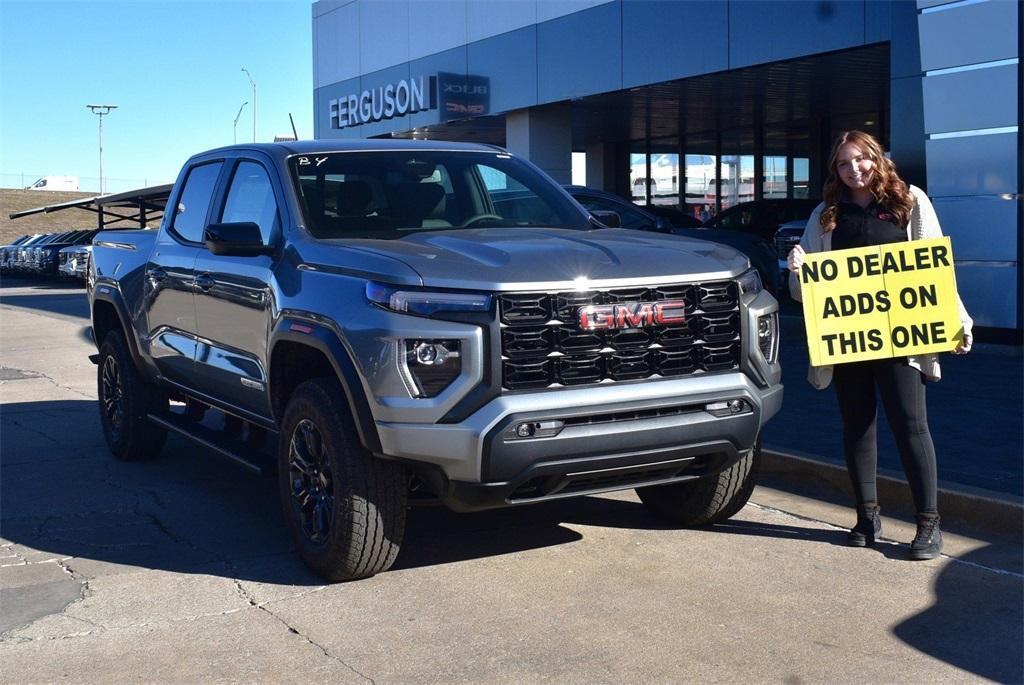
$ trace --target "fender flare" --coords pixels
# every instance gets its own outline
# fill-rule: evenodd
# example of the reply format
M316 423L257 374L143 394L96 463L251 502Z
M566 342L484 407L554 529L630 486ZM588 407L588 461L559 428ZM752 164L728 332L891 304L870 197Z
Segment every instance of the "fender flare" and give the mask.
M374 418L357 371L351 356L334 327L323 322L292 316L284 316L275 326L270 339L268 361L272 362L277 343L288 341L316 349L323 354L330 364L341 385L354 419L360 442L372 454L382 454L382 449ZM273 398L273 369L268 367L268 391ZM302 329L292 331L291 324L298 324Z
M130 323L132 319L129 315L123 296L117 286L97 283L95 287L90 308L90 323L92 331L92 336L98 350L103 341L98 339L95 332L95 304L99 301L104 302L113 306L119 320L122 331L126 339L131 357L137 369L145 374L146 366L143 362L134 328Z

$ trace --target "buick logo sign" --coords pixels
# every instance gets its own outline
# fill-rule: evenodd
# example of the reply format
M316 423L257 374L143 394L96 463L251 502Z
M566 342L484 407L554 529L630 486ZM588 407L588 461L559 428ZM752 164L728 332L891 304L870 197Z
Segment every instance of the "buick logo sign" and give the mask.
M578 309L578 321L580 329L587 330L641 328L656 325L677 325L685 322L685 302L681 300L666 300L657 302L630 302L602 305L590 305Z

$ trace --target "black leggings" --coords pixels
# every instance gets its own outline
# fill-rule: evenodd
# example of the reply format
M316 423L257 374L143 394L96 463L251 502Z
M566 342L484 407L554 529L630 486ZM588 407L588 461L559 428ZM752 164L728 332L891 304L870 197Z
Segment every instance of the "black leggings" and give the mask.
M876 475L877 465L876 421L877 415L876 388L895 438L904 471L912 492L918 513L937 512L937 472L935 451L928 427L925 402L925 378L919 371L907 365L905 357L835 365L834 380L843 426L844 454L858 504L877 503Z

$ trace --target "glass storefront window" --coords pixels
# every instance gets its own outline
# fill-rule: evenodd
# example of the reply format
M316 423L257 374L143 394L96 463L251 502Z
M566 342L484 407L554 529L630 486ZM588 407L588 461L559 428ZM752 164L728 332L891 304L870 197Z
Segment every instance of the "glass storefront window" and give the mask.
M571 157L571 181L573 185L586 186L586 153L582 152L572 152Z
M686 154L685 159L685 204L684 211L703 221L709 219L714 216L718 191L717 182L717 160L714 155L694 154Z
M740 203L754 200L754 155L723 155L721 162L721 206L722 210Z
M787 198L787 156L764 156L763 161L763 177L761 193L763 198Z
M647 157L645 154L637 153L630 153L630 185L631 199L638 204L647 204L648 198Z
M679 201L679 154L667 153L660 154L656 153L651 155L651 197L650 204L670 206L677 206Z
M806 198L811 197L809 190L809 159L805 157L797 157L793 159L793 180L792 197L797 198Z

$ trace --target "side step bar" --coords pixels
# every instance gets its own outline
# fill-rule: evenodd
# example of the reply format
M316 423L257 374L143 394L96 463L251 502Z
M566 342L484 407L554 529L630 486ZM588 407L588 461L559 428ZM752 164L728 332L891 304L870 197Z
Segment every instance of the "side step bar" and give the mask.
M146 414L149 421L168 430L181 435L211 450L251 472L260 476L272 475L276 470L276 463L265 450L255 449L244 441L226 436L220 432L176 414L152 414ZM278 434L268 431L267 441L273 443Z

